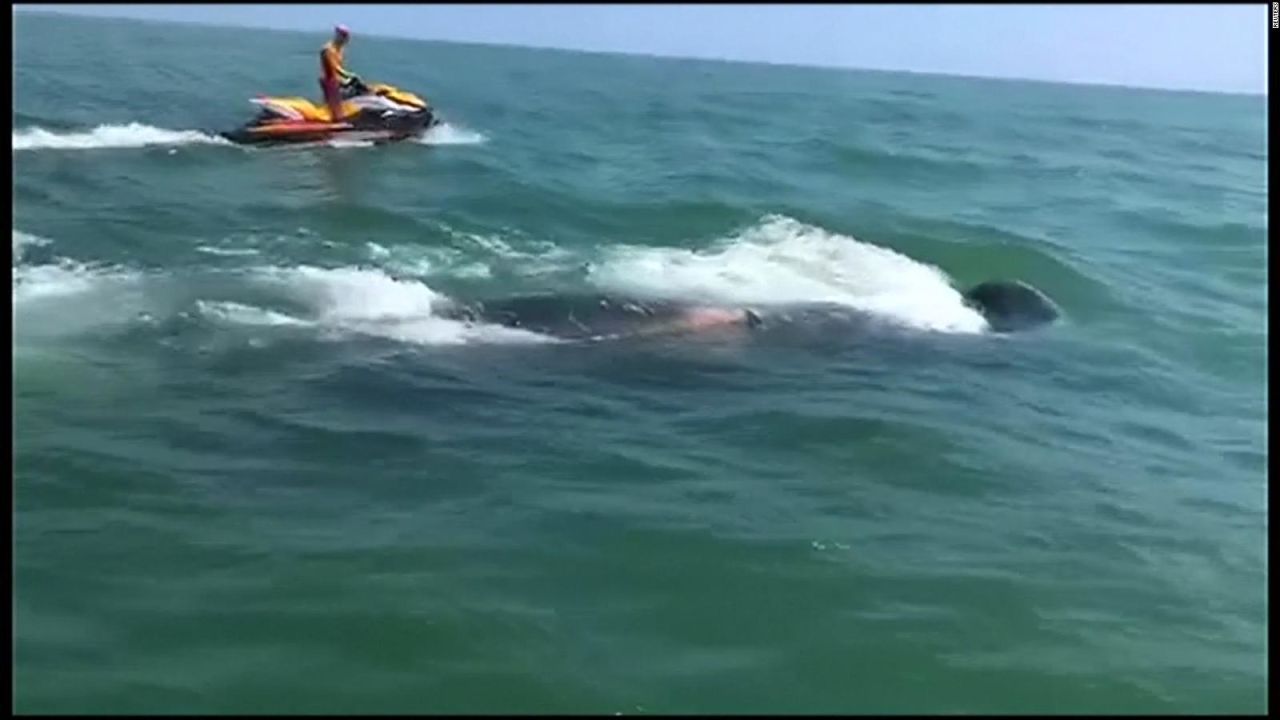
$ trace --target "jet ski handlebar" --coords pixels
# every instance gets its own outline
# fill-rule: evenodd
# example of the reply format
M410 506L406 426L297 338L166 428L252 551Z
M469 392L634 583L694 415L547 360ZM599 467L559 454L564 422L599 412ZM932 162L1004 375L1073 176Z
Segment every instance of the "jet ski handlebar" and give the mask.
M352 96L368 93L369 89L362 79L353 75L343 84L342 88L345 95Z

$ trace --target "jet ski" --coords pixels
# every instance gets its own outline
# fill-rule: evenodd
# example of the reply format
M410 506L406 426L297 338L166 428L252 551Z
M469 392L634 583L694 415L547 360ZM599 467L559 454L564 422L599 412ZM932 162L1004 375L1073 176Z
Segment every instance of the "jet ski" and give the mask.
M440 122L434 110L422 97L386 84L367 85L355 78L343 88L343 121L334 122L328 107L300 97L258 97L250 100L261 109L259 114L242 128L220 134L230 142L253 145L311 143L339 140L391 142L418 136Z

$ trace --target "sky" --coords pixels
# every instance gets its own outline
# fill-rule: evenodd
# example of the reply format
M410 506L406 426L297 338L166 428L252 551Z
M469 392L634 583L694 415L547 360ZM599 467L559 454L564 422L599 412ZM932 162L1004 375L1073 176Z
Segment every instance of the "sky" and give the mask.
M655 55L1134 86L1266 94L1270 4L1241 5L701 5L98 5L16 6L21 10L46 10L79 14L315 31L326 36L334 22L347 24L356 43L361 34Z

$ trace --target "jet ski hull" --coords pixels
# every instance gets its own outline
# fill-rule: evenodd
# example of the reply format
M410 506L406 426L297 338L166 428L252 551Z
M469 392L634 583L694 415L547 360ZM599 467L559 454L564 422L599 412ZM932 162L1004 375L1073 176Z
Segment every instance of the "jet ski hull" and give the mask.
M346 122L338 123L307 121L289 121L271 120L264 122L253 122L237 130L221 133L222 137L234 143L248 145L304 144L335 141L370 142L394 142L419 136L440 122L430 110L410 115L398 115L391 117L380 117L367 121L358 116Z

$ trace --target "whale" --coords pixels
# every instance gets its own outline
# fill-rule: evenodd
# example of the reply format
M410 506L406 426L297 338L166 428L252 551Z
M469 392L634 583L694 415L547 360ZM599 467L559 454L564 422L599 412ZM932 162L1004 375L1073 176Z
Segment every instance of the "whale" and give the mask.
M847 306L829 303L791 303L782 305L756 306L620 296L603 293L542 293L451 304L440 311L445 317L467 322L481 322L525 330L564 340L597 340L641 337L739 328L752 331L764 331L780 325L841 326L849 330L884 326L875 317ZM1042 292L1021 280L991 280L962 291L963 302L984 317L992 333L1003 334L1030 331L1050 325L1062 315L1057 305Z

